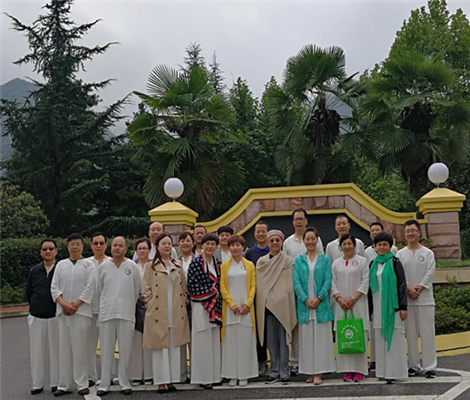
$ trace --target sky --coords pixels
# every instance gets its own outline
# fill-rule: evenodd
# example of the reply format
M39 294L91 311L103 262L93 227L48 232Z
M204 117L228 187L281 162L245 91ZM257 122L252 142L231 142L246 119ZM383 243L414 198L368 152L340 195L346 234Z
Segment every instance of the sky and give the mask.
M428 1L250 1L169 1L141 0L114 1L76 0L72 8L72 17L78 24L102 19L83 40L83 44L92 46L109 42L120 42L102 55L96 56L80 76L87 81L97 81L112 78L117 80L101 93L104 105L110 104L135 90L144 92L148 75L156 65L165 64L176 68L183 63L186 47L192 42L200 43L207 62L215 51L228 87L239 77L245 79L256 97L260 97L271 75L281 81L286 60L307 44L342 47L346 55L346 68L348 73L362 72L386 58L397 32L413 10L426 5ZM1 85L15 78L36 77L29 65L17 67L11 63L29 52L26 38L12 29L10 21L3 13L9 13L29 26L44 10L40 10L46 1L1 0ZM448 1L448 8L452 14L460 7L469 18L470 14L470 1ZM125 115L132 115L138 101L133 97L133 104L126 107Z

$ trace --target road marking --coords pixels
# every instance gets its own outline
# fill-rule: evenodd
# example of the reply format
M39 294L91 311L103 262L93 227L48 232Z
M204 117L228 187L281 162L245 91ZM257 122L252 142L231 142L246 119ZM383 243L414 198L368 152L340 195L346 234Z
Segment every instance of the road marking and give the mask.
M437 398L437 400L452 400L459 396L470 388L470 372L458 370L447 369L443 369L439 368L438 371L440 371L459 374L462 378L462 381L457 385L452 388L448 391Z

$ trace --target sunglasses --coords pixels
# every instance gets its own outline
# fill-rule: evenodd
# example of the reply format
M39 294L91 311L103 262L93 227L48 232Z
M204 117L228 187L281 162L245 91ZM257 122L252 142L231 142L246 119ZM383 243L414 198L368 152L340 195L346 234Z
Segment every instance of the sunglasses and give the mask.
M101 245L103 245L107 242L101 241L99 242L92 242L92 244L96 246Z
M42 246L41 251L51 251L55 250L55 247L43 247Z

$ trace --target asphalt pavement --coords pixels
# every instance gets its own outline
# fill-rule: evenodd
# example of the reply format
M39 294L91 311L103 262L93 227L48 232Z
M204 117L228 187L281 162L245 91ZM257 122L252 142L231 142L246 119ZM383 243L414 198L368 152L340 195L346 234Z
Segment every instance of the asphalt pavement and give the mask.
M470 353L451 357L439 357L438 377L431 381L421 376L393 385L387 385L372 376L367 378L363 384L342 383L340 374L325 374L323 386L316 386L305 384L305 376L293 377L291 386L281 386L280 384L266 385L262 378L255 379L245 388L229 388L225 386L211 390L204 390L192 385L177 385L179 392L160 395L155 391L156 387L144 386L136 387L130 397L118 393L119 387L112 387L112 393L105 397L110 400L122 400L128 398L139 400L155 399L162 395L164 399L196 400L275 399L353 399L365 399L438 400L470 400ZM53 397L47 384L44 392L34 396L30 395L31 379L29 357L29 338L26 317L4 319L0 320L1 348L0 400L49 399ZM86 400L98 400L94 388L89 396L85 396ZM77 399L82 397L75 393L61 397L64 399ZM46 383L50 373L46 367Z

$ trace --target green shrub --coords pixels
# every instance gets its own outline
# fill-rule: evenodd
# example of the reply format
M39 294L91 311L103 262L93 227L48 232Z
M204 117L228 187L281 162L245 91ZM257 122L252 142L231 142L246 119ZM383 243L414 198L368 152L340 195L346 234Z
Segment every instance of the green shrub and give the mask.
M11 288L24 287L29 269L33 266L41 262L41 258L39 254L39 246L42 238L34 238L32 239L23 238L19 239L5 239L0 242L0 257L2 264L1 282L0 287L3 289L6 285ZM67 258L68 254L66 246L66 239L60 238L56 238L58 249L57 261ZM85 238L85 242L83 256L88 257L92 255L90 244L90 239ZM128 239L128 250L127 257L131 257L135 239ZM107 254L110 255L111 238L109 241Z
M466 229L468 230L462 230L460 233L462 256L463 259L470 259L470 229Z
M26 303L25 286L16 287L12 287L7 284L0 289L0 305L21 304Z
M450 282L450 284L446 289L439 286L434 286L434 292L436 307L435 322L436 334L444 334L462 332L466 331L470 329L470 287L463 289L459 288L455 280Z
M470 267L470 260L466 259L468 260L462 260L457 262L447 261L441 261L437 260L436 263L436 267L440 269L457 268L466 268Z

